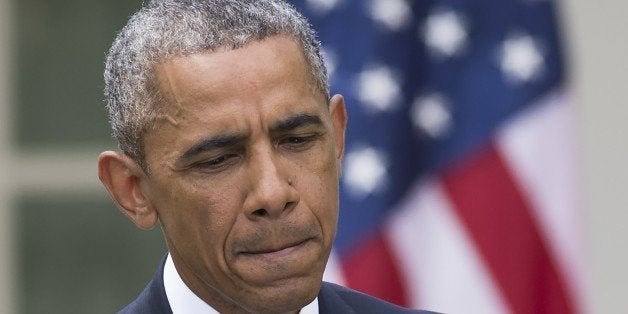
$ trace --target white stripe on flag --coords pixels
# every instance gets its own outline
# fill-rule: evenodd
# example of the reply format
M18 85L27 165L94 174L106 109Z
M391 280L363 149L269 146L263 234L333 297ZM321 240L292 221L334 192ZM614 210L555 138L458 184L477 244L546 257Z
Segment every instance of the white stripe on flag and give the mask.
M578 194L579 195L576 159L577 153L576 148L574 120L575 116L570 103L561 93L555 92L543 98L528 111L517 116L513 121L509 121L499 133L497 139L497 145L506 163L522 189L522 193L530 202L534 210L533 215L539 223L540 232L547 242L550 253L557 264L557 270L562 274L576 309L586 310L583 272L584 268L583 259L580 217Z
M345 280L342 271L341 265L339 260L337 256L333 250L332 251L328 260L325 271L323 275L323 280L329 282L335 283L339 285L345 285Z
M506 313L506 307L469 239L438 182L433 179L415 185L394 215L387 223L385 232L398 258L401 269L408 287L408 295L413 307L434 310L447 313L482 313Z

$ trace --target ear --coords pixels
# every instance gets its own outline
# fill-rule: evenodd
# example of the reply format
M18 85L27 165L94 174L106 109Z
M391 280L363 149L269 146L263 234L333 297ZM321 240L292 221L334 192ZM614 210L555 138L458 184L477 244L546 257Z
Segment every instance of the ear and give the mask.
M120 152L106 151L99 156L98 163L98 174L99 178L108 191L118 208L132 221L140 228L146 230L152 229L155 225L158 219L158 213L152 206L142 190L140 183L141 180L145 180L146 176L144 172L135 161L125 154Z
M334 131L335 146L339 168L340 170L340 163L343 157L345 144L345 133L347 121L347 116L344 99L342 95L336 94L331 98L330 103L330 111L332 123Z

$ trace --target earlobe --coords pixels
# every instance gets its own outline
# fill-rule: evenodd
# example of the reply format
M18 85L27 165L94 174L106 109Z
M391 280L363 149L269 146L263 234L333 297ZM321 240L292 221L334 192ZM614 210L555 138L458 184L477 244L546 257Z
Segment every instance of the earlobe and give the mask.
M347 116L344 99L342 95L336 94L331 98L330 103L330 112L333 126L334 130L335 140L335 145L337 156L336 156L339 162L342 160L344 152L345 140L345 133L347 121Z
M132 221L140 228L146 230L152 229L155 225L158 219L158 213L151 205L140 185L140 181L146 176L136 162L122 152L105 151L99 156L98 163L98 176L119 209Z

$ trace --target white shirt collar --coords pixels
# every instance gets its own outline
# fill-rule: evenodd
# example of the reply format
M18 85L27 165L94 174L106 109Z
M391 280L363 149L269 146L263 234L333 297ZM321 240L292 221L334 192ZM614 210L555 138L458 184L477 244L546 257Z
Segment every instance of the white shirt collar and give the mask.
M166 262L164 266L163 277L165 292L173 314L196 314L201 313L214 314L218 314L220 313L206 303L190 290L188 286L182 280L175 267L170 254L168 254ZM318 303L318 298L315 298L312 302L300 310L299 314L319 314Z

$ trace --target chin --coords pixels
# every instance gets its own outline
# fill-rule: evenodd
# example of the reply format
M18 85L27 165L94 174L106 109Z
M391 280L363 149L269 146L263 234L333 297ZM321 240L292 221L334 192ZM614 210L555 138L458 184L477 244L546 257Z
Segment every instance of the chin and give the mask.
M283 284L271 287L264 288L262 293L255 296L251 305L248 310L252 312L269 313L286 313L298 311L314 300L317 296L322 283L322 279L309 279L289 280Z
M266 313L289 313L298 311L314 300L318 294L321 286L321 280L302 282L294 285L294 283L272 288L265 292L260 303L261 306L253 309L253 312Z

